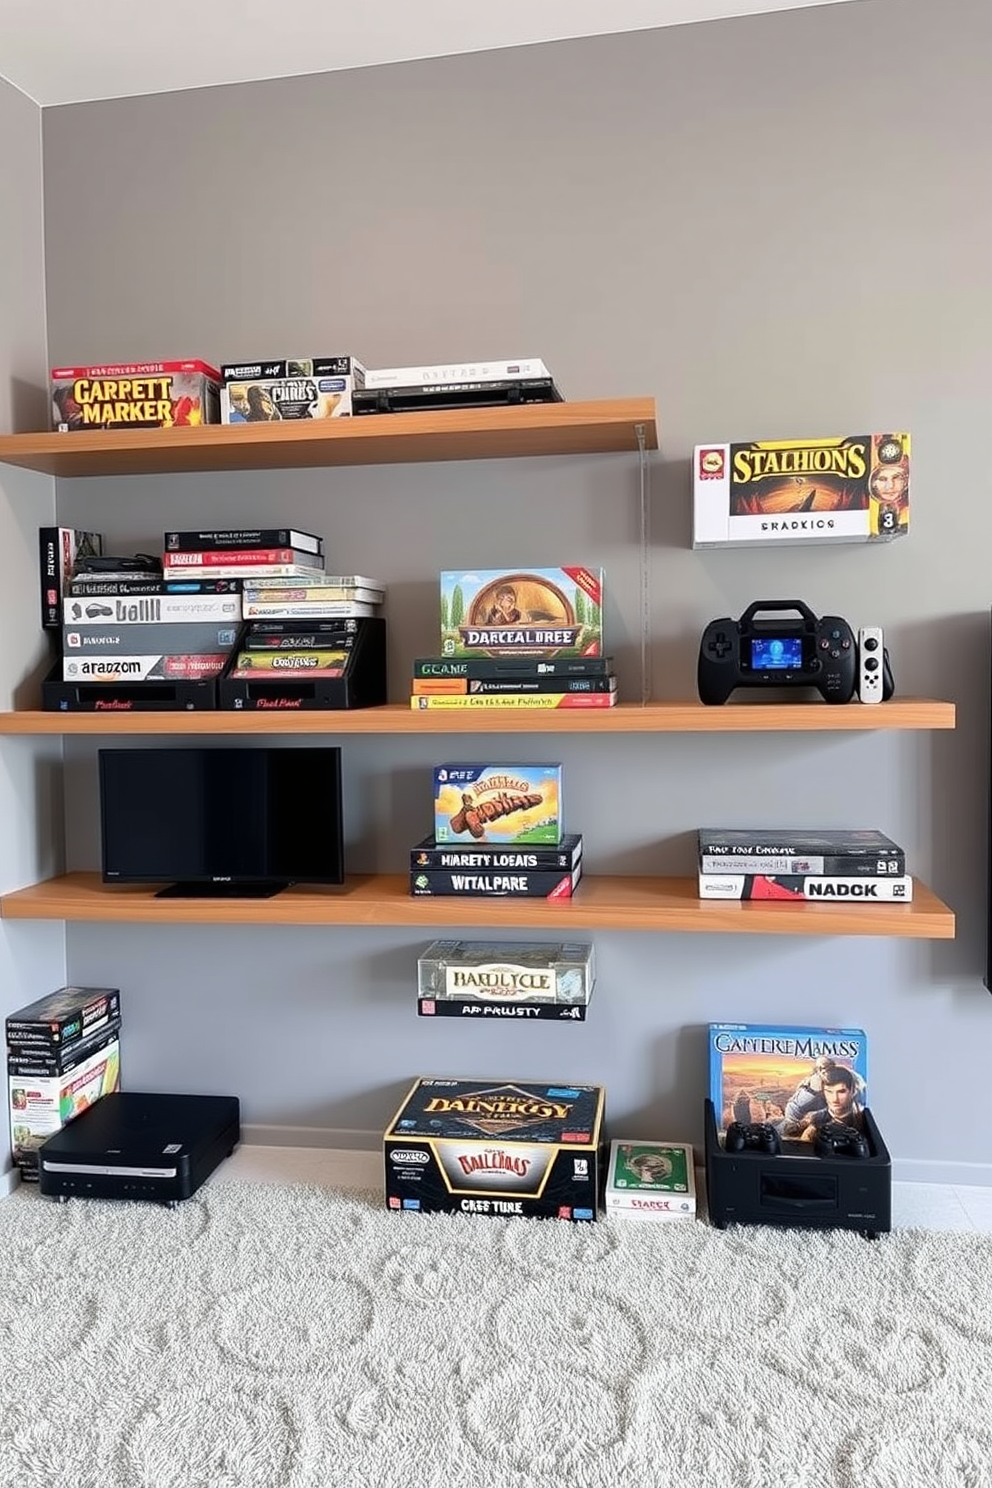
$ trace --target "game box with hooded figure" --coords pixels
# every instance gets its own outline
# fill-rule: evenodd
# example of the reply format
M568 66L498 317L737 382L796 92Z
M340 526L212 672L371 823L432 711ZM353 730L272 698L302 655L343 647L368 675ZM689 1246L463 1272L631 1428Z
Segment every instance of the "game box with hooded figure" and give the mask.
M696 445L693 463L693 548L705 547L890 540L909 531L910 434L900 432L808 439Z
M462 1213L506 1217L543 1217L585 1222L596 1220L605 1140L605 1090L602 1086L482 1079L478 1080L418 1077L384 1134L385 1195L391 1210Z

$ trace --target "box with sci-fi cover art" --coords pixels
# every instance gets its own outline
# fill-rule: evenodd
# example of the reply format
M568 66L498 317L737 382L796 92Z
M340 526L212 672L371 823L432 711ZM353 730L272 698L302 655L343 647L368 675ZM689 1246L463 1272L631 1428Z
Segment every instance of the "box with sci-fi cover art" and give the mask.
M352 393L364 387L364 366L349 354L328 357L268 360L223 365L220 403L221 421L226 424L236 424L290 420L319 420L349 416L353 413Z
M459 570L440 573L441 657L520 656L536 659L603 655L603 570L575 567L510 570Z
M867 1034L859 1028L843 1028L715 1023L708 1025L709 1091L720 1133L732 1122L769 1122L784 1141L812 1142L819 1128L831 1119L858 1127L868 1099Z
M59 432L98 429L185 427L219 422L220 373L202 360L190 360L118 364L99 364L51 369L50 382L53 429Z
M603 1087L499 1080L420 1078L415 1081L384 1135L385 1186L387 1206L394 1210L461 1213L503 1217L543 1217L585 1222L596 1220L605 1134L605 1091Z
M697 445L694 452L693 547L746 546L758 543L781 544L888 540L909 532L910 434L901 432L812 439Z

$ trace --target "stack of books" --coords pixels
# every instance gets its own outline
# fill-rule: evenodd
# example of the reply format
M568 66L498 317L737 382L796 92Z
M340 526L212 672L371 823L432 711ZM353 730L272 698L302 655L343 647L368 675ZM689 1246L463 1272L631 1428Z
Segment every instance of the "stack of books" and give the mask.
M324 571L323 541L320 537L302 530L275 527L264 529L251 529L167 532L164 537L163 574L166 579L191 581L202 580L312 577Z
M907 872L905 851L877 829L754 830L705 828L698 831L698 888L700 899L746 899L865 903L911 902L914 882Z

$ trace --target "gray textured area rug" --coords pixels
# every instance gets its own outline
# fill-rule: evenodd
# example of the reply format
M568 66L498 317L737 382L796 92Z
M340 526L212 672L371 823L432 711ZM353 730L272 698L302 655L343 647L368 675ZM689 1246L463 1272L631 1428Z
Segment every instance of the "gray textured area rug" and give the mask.
M209 1187L177 1210L77 1201L60 1207L25 1191L0 1205L3 1281L0 1311L0 1484L23 1488L546 1488L953 1488L992 1485L992 1240L981 1235L901 1232L872 1243L853 1235L710 1229L702 1221L592 1225L387 1213L378 1197L232 1182Z

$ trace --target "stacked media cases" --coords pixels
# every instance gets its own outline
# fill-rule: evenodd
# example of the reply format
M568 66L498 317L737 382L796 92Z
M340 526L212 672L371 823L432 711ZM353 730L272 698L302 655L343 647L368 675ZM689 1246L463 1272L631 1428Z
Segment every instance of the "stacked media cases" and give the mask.
M313 534L291 528L272 527L265 529L251 529L166 532L163 538L163 576L172 579L240 578L244 580L287 578L314 578L324 575L323 539Z
M323 575L312 579L246 579L241 603L247 624L240 651L228 675L236 680L285 677L336 678L344 675L364 632L372 628L359 622L380 620L385 591L380 581L364 576Z
M434 833L411 849L410 890L414 897L446 896L472 898L509 897L541 898L553 903L571 900L582 877L582 836L563 832L561 765L555 764L499 764L455 762L434 767Z
M913 897L913 879L907 872L905 851L877 829L762 830L705 828L698 831L698 890L700 898L865 903L909 903Z
M8 1015L6 1022L8 1101L12 1158L25 1181L38 1181L38 1151L46 1139L103 1096L120 1086L120 995L118 989L68 986Z

